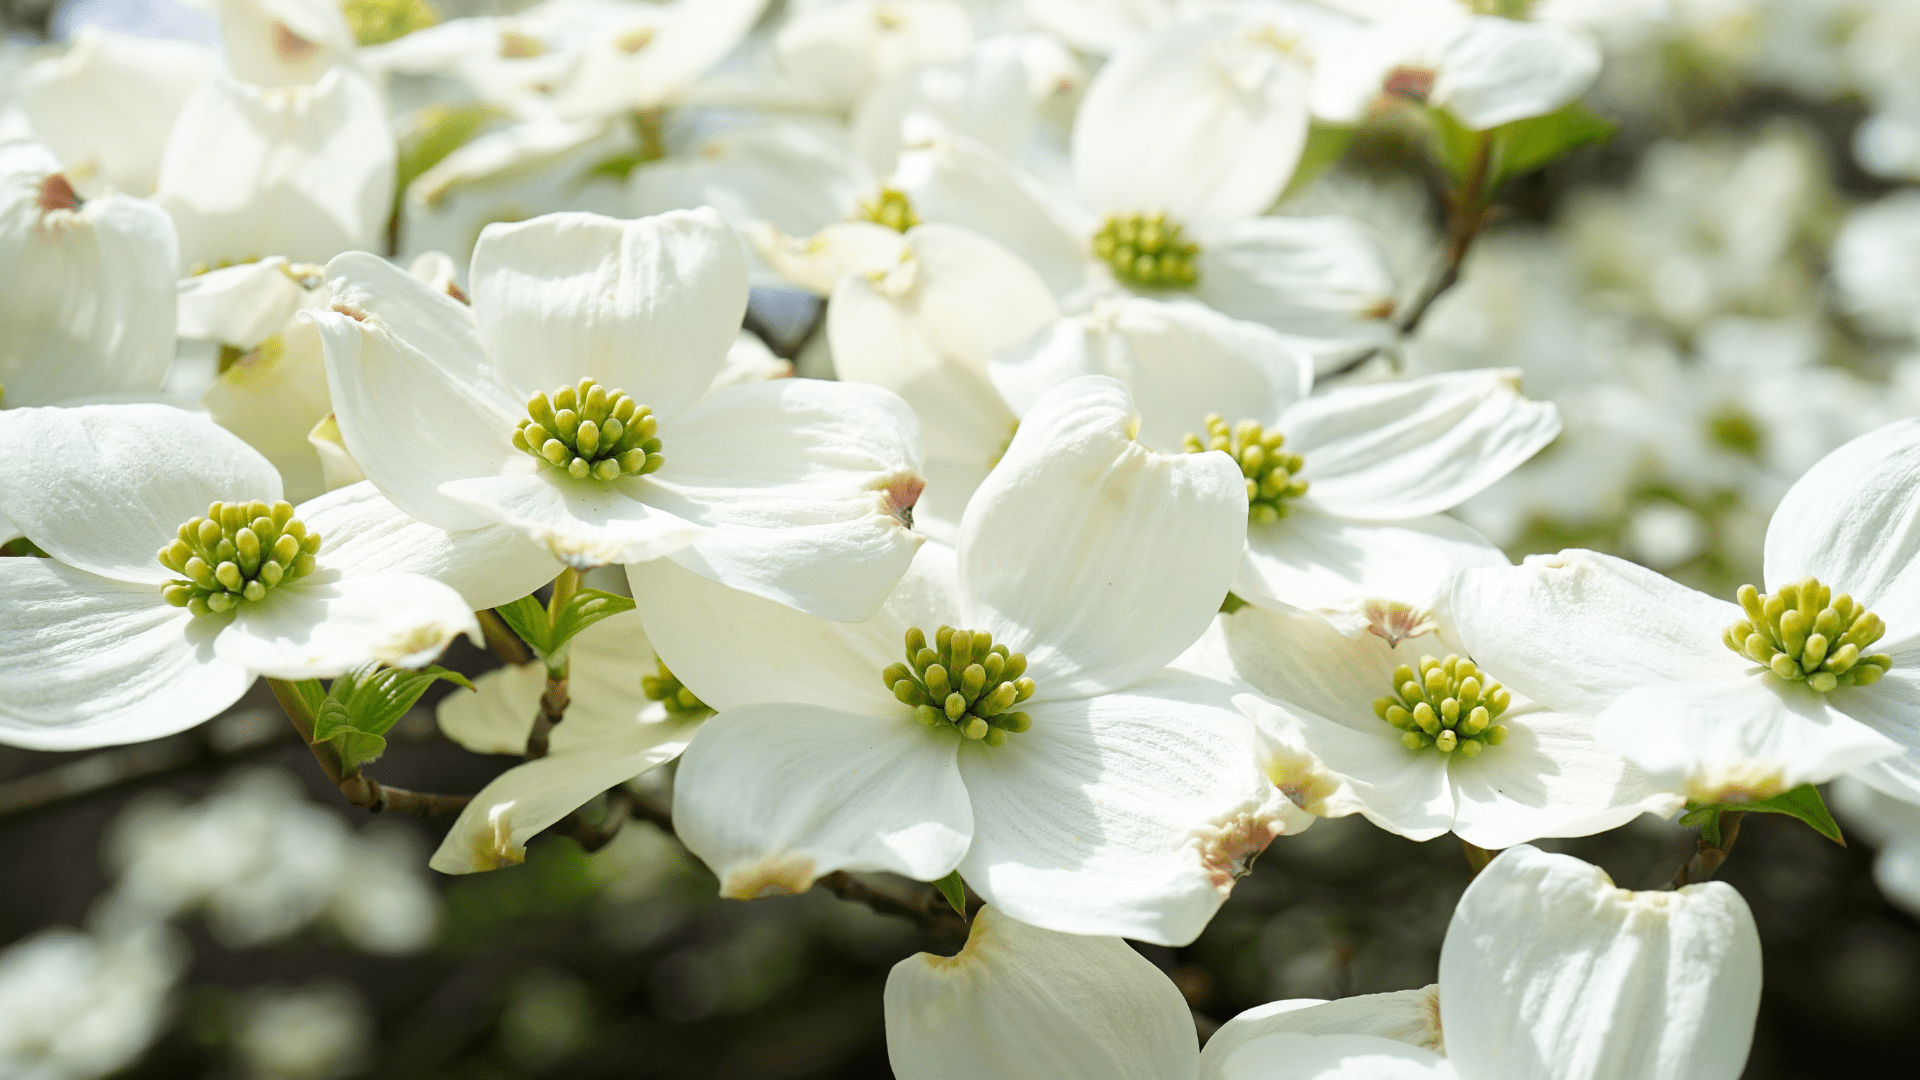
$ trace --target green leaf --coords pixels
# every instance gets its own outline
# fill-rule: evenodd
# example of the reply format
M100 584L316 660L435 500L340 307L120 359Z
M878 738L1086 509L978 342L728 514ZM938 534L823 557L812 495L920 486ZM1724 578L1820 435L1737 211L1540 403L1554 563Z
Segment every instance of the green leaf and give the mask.
M345 773L350 774L363 765L377 760L384 752L386 740L380 735L348 729L337 732L329 741L333 743Z
M1429 107L1426 111L1431 126L1432 150L1435 158L1445 169L1457 187L1464 186L1467 182L1482 134L1468 129L1443 108Z
M1845 842L1840 829L1828 810L1817 788L1809 783L1768 799L1759 800L1725 808L1757 812L1785 814L1800 820L1820 834L1844 847Z
M417 672L372 664L353 669L335 680L315 711L314 742L332 742L340 752L343 769L351 774L360 764L376 759L386 746L383 736L435 681L446 680L473 690L473 686L463 675L435 666Z
M1577 147L1611 138L1618 126L1595 115L1577 101L1553 113L1512 122L1493 129L1496 162L1496 182L1538 169Z
M564 648L573 636L602 619L633 609L636 603L631 599L599 590L583 589L571 596L553 621L551 633L551 649L542 653L549 657Z
M1341 158L1358 130L1357 126L1328 124L1313 122L1310 126L1306 140L1292 176L1281 197L1282 201L1304 189L1314 178Z
M533 596L529 595L506 605L494 608L497 615L539 655L546 656L551 650L551 629L547 609Z
M958 869L933 883L936 888L958 914L964 919L966 918L966 907L964 886Z
M430 105L423 109L411 135L401 141L397 158L395 206L401 205L408 187L422 174L477 137L489 122L506 114L496 106L478 103L459 105Z
M312 679L290 683L310 714L317 715L327 695L327 690L320 680Z

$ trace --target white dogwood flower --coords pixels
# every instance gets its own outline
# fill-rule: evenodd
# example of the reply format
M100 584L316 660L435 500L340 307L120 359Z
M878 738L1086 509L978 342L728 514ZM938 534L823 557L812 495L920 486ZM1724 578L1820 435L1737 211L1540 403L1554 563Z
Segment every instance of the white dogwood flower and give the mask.
M0 275L9 284L0 295L0 405L8 407L44 405L119 393L157 392L175 352L174 267L178 256L174 230L165 213L147 201L114 193L82 200L50 150L32 142L0 144Z
M1122 934L1165 944L1192 941L1252 858L1275 836L1311 821L1268 786L1252 759L1252 730L1217 682L1162 669L1204 629L1226 588L1245 510L1237 473L1222 455L1159 455L1128 438L1137 423L1121 385L1098 377L1065 384L1036 407L966 512L957 551L929 542L878 615L861 624L832 624L714 584L663 561L629 568L652 645L686 685L717 710L680 761L673 816L681 839L714 870L727 897L801 891L830 870L886 870L933 881L957 869L978 893L1025 921L1068 931Z
M498 523L521 531L578 568L668 557L715 580L834 618L866 619L905 570L920 539L907 528L920 490L918 425L903 401L879 388L796 379L755 382L707 392L735 339L748 294L744 252L718 214L706 209L626 222L585 214L559 214L484 230L472 260L470 308L365 252L340 256L328 266L335 307L316 317L322 330L336 419L347 448L368 478L410 515L453 530Z
M261 675L287 679L325 678L373 661L423 666L462 632L479 639L472 609L456 588L414 571L438 564L450 577L489 581L503 566L454 537L418 526L410 537L393 537L413 525L392 512L325 513L347 493L296 508L281 499L281 480L264 458L203 416L157 404L14 410L0 414L0 504L18 529L51 558L0 558L0 588L10 599L0 611L0 741L38 749L75 749L156 738L195 725L225 709Z
M989 907L976 916L966 948L951 958L922 953L899 962L889 976L886 997L889 1060L902 1080L984 1075L1013 1080L1120 1078L1134 1080L1734 1080L1744 1068L1760 997L1760 945L1751 913L1737 891L1717 881L1669 892L1621 890L1596 866L1524 846L1505 851L1480 873L1456 906L1442 947L1438 986L1331 1001L1283 1000L1248 1010L1219 1027L1199 1054L1189 1009L1169 979L1118 939L1060 934L1020 924Z
M1561 428L1556 407L1520 396L1516 371L1497 369L1445 373L1402 382L1340 387L1311 396L1312 366L1283 335L1191 305L1172 305L1133 298L1064 319L1028 345L1002 354L991 365L992 376L1016 414L1061 380L1099 372L1127 382L1142 413L1141 442L1163 452L1226 449L1240 462L1251 503L1246 549L1232 588L1250 603L1312 611L1349 635L1370 631L1391 642L1432 629L1432 612L1461 567L1507 564L1504 556L1473 529L1442 513L1494 483L1551 441Z
M510 769L486 785L464 809L429 863L441 873L471 873L523 862L527 840L598 795L678 757L711 711L659 664L635 610L607 617L570 640L566 720L553 728L548 754ZM546 684L546 666L536 662L492 671L474 681L477 693L450 695L439 705L439 725L450 738L476 753L522 755Z
M1595 716L1600 739L1640 766L1655 783L1705 803L1762 798L1848 773L1895 797L1920 802L1920 743L1913 720L1920 699L1920 420L1893 423L1850 441L1819 462L1788 491L1767 527L1764 592L1743 585L1738 604L1717 600L1621 559L1579 550L1529 558L1521 567L1466 571L1456 587L1451 611L1471 655L1519 691L1572 712Z

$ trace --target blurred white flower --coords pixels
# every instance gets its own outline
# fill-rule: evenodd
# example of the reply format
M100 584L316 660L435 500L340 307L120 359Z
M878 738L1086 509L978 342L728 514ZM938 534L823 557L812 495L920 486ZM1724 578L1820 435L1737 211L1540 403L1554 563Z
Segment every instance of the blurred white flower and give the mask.
M170 1017L172 988L185 969L185 949L165 928L138 929L113 937L101 938L65 928L53 928L14 944L0 954L0 1074L20 1080L94 1080L127 1068L161 1034Z
M287 989L275 987L252 988L237 1009L234 1050L251 1080L333 1080L360 1072L367 1065L376 1031L366 1003L353 985L341 981L317 980L302 987Z

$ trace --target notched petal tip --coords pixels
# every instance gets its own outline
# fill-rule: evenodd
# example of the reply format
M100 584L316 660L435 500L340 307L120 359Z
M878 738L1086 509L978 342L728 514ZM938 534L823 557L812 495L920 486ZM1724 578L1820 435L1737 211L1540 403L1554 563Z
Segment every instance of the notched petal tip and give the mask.
M1396 647L1400 641L1436 630L1438 625L1431 611L1420 609L1401 601L1369 600L1362 605L1362 613L1367 621L1365 631L1388 641L1389 647Z
M885 512L910 530L914 526L913 510L927 485L925 479L913 473L900 473L881 477L869 485L872 489L883 493L882 505Z
M344 315L358 322L367 323L370 319L369 313L355 305L342 301L338 301L331 305L331 310L336 313Z
M783 895L796 895L808 891L816 877L814 860L803 856L788 854L769 854L751 863L730 869L722 882L721 895L726 898L744 900Z
M43 214L59 211L72 211L80 208L84 201L79 196L66 176L61 173L54 173L49 175L40 183L38 205Z
M1229 893L1237 881L1251 872L1254 861L1274 839L1288 832L1285 822L1268 807L1239 808L1221 816L1196 833L1195 842L1200 861L1213 887L1223 895Z

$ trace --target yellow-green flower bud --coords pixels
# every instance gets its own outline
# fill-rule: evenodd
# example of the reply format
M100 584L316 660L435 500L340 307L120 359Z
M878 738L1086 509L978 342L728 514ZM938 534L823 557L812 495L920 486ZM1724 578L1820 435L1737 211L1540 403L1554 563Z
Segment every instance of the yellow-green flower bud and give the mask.
M1844 687L1871 685L1892 665L1887 654L1862 655L1885 633L1884 621L1846 594L1833 595L1831 588L1811 576L1783 586L1775 594L1763 595L1751 584L1741 586L1736 597L1747 618L1733 623L1723 633L1723 643L1732 651L1760 665L1782 681L1801 682L1821 694Z
M937 628L932 645L919 627L908 630L904 637L906 663L890 664L881 677L901 703L913 709L914 717L934 728L953 730L966 739L992 747L1003 746L1008 735L1026 731L1032 722L1029 713L1006 711L1031 696L1037 690L1033 680L1020 674L1026 667L1025 655L1011 652L1006 645L994 643L990 632L959 630L944 626Z
M1375 715L1401 733L1399 740L1410 752L1433 748L1443 753L1474 756L1505 738L1505 728L1491 724L1510 705L1511 693L1487 676L1469 659L1453 656L1439 659L1427 655L1420 660L1418 671L1400 664L1391 676L1395 694L1375 700Z
M665 464L652 411L620 390L609 390L588 377L575 386L563 386L548 394L533 394L528 401L528 416L509 439L513 446L559 469L575 480L609 481L656 472Z

